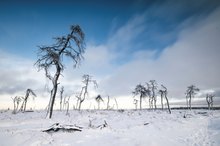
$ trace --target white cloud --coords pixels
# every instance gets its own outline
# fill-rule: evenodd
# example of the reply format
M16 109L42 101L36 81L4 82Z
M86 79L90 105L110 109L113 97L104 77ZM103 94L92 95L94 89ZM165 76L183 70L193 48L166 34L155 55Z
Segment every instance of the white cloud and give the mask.
M219 57L220 51L219 47L220 45L219 37L220 39L220 19L218 19L220 16L220 9L216 9L216 10L206 17L196 22L191 17L190 21L192 21L191 25L184 28L181 32L177 40L173 45L166 48L164 50L158 59L154 60L148 57L151 52L146 51L141 52L141 58L132 61L122 66L118 70L113 72L110 77L102 82L104 88L110 93L114 95L129 95L132 87L134 87L137 83L142 82L142 83L151 79L156 79L160 83L162 83L168 86L170 96L177 98L183 97L187 86L191 84L195 84L202 89L212 89L220 87L220 80L219 76L220 72L220 55ZM137 52L136 56L140 54L140 52ZM120 43L120 39L116 42Z

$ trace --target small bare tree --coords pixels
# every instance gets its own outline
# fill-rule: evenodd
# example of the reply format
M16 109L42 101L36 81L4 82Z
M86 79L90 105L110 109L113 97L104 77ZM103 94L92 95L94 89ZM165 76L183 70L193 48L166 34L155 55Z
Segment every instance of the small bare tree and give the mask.
M62 109L63 99L64 87L62 85L60 92L60 112Z
M98 105L98 109L100 109L100 102L104 102L104 101L101 96L102 95L98 95L95 99Z
M14 108L12 113L15 114L17 113L19 105L23 98L23 97L16 96L13 98L11 97L13 101Z
M77 105L79 106L78 109L79 111L81 108L81 106L85 99L88 94L88 87L90 82L91 84L91 81L94 85L96 89L98 86L98 85L96 81L97 80L92 80L92 76L85 74L87 75L83 75L82 79L83 78L82 82L86 85L83 86L79 95L76 95L77 99Z
M191 111L191 103L192 99L196 94L199 90L199 88L198 88L194 85L190 85L192 86L187 87L186 94L186 98L188 110L189 108Z
M167 89L164 85L161 85L162 89L160 90L162 95L160 96L164 96L166 100L168 109L170 114L171 114L171 109L170 108L168 99L167 94L168 94ZM163 103L162 104L163 106Z
M137 110L138 100L136 99L134 99L133 103L135 106L135 110Z
M209 110L213 108L213 99L214 95L212 94L208 94L206 95L206 99L208 106L208 108Z
M107 108L105 109L109 110L110 108L110 104L109 106L110 102L110 98L111 97L107 96Z
M52 82L53 87L51 91L51 95L49 104L48 109L50 119L52 116L54 104L57 92L59 78L64 69L63 57L65 56L68 57L74 61L74 67L76 67L80 62L83 57L82 54L84 53L85 47L84 36L85 36L80 26L78 25L72 25L70 28L70 33L65 36L55 38L56 43L54 45L48 46L40 46L39 48L38 59L35 64L38 68L38 70L42 70L42 68L45 72L46 77ZM55 72L53 75L48 71L52 69L52 66Z
M140 111L142 108L142 99L146 97L147 97L148 93L148 91L143 85L139 84L134 88L136 89L132 92L134 96L140 95L140 96L139 99L140 97L139 103L140 101Z
M26 94L21 107L20 110L20 111L25 112L26 110L27 101L30 95L30 94L34 97L36 97L36 94L32 91L34 90L28 89L26 90Z

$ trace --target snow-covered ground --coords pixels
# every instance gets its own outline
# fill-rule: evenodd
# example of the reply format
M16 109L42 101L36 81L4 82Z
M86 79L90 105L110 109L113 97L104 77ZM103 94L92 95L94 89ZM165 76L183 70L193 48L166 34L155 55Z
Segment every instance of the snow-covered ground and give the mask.
M152 146L210 146L216 146L220 145L220 111L194 110L191 111L177 110L172 111L172 114L169 114L165 111L151 111L147 110L137 111L132 110L108 111L100 110L102 111L70 111L69 117L65 115L65 112L55 111L52 119L45 119L46 112L42 111L38 111L25 113L11 114L11 111L0 111L0 146L25 146L46 145L69 146L67 145L76 146ZM41 132L55 123L66 124L71 125L75 125L83 127L81 132L63 132L61 131L53 133ZM108 126L103 128L98 127L103 125L105 120ZM183 118L185 114L187 118Z

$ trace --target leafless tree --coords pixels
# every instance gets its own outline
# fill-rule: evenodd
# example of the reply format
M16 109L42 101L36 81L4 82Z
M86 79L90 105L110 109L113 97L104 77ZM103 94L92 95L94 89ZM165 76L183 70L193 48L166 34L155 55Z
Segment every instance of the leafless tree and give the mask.
M161 97L161 105L162 111L164 109L163 104L164 91L164 90L161 89L158 91Z
M132 92L134 96L140 95L140 96L139 99L140 97L139 103L140 101L140 111L142 108L142 99L146 97L147 97L148 93L148 91L143 85L139 84L134 88L136 89Z
M89 83L93 83L95 87L95 88L99 86L98 85L96 81L97 80L92 80L92 76L85 74L87 75L83 75L82 79L83 78L82 82L84 83L84 86L83 86L79 95L76 95L77 99L77 105L79 106L78 109L79 110L81 110L81 106L85 99L88 94L88 89Z
M135 98L133 102L135 106L135 110L137 110L138 100L136 99Z
M213 99L214 95L212 94L208 94L206 95L206 99L208 106L208 108L209 110L213 108Z
M36 94L32 91L34 90L28 89L26 90L26 94L21 107L20 110L21 111L25 112L26 110L27 101L30 95L30 94L34 96L32 97L36 97Z
M60 92L60 112L62 109L63 99L64 87L62 85Z
M149 102L149 108L152 109L153 107L153 99L151 95L152 95L151 92L151 85L148 83L146 83L148 92Z
M66 108L66 115L69 115L69 104L70 96L66 97L64 99L64 104Z
M110 102L110 98L111 97L107 96L107 108L105 109L109 110L110 108L110 104L109 106Z
M151 97L154 102L154 108L157 109L156 103L157 101L157 97L156 92L157 88L157 84L155 80L150 80L149 83L150 81L151 90L151 94L152 92Z
M16 96L13 98L11 97L13 101L14 108L12 113L15 114L17 113L19 105L23 98L24 97Z
M52 82L53 87L51 91L51 95L49 104L48 108L49 116L50 119L52 117L53 109L54 104L57 92L59 78L64 69L64 63L63 58L64 56L68 57L74 61L74 67L75 67L80 63L82 58L83 58L82 54L84 53L85 47L84 36L85 36L83 31L82 30L79 25L72 25L70 28L70 33L65 36L55 38L56 43L50 46L40 46L39 48L38 59L35 64L38 68L38 70L42 70L42 68L45 72L46 77ZM52 75L49 71L53 69L56 72Z
M164 85L161 85L162 89L160 90L161 94L161 96L164 96L166 100L167 106L170 114L171 114L171 110L169 105L169 101L167 95L168 94L167 89ZM160 103L163 105L163 102Z
M116 105L117 110L118 108L118 103L116 98L114 98Z
M196 94L199 90L199 88L198 88L194 85L192 85L188 87L187 86L186 95L187 106L191 111L191 101L192 99Z
M100 109L100 102L104 102L104 101L101 96L102 95L98 95L95 99L98 105L98 109Z

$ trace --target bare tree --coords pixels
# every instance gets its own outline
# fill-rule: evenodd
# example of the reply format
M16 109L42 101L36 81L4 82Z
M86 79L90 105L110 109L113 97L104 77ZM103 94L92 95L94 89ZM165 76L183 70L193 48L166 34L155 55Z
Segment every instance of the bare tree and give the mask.
M60 92L60 112L62 110L63 98L64 87L62 85Z
M138 100L136 99L135 98L133 102L135 106L135 110L137 110Z
M110 101L110 97L108 95L107 97L107 108L105 109L109 110L110 108L110 104L109 106Z
M32 91L34 90L28 89L26 90L26 94L21 107L20 110L21 111L25 112L26 110L27 101L30 95L30 94L34 96L32 97L36 97L36 94Z
M152 96L151 97L154 102L154 108L157 109L156 103L157 101L157 97L156 92L157 88L157 84L155 80L150 80L149 83L150 81L151 91L152 95L151 93Z
M198 88L194 85L192 85L188 87L187 86L186 95L187 106L191 111L191 101L192 99L196 94L199 90L199 88Z
M99 86L98 85L96 81L97 80L92 80L92 76L85 74L87 75L83 75L82 79L83 78L82 82L85 84L82 88L80 94L76 96L77 98L77 105L79 106L78 109L79 111L81 108L81 106L85 99L88 94L88 89L89 83L93 82L92 83L94 84L95 88Z
M69 104L70 96L66 97L64 99L64 104L65 106L63 107L66 107L66 115L69 115Z
M206 99L208 106L208 108L209 110L213 108L213 99L214 95L212 94L208 94L206 95Z
M134 88L136 89L132 92L134 95L135 96L140 95L140 96L139 99L140 97L139 103L140 101L140 111L142 108L142 100L145 96L146 98L148 94L148 91L143 85L139 84Z
M116 98L114 98L116 106L117 110L118 108L118 103Z
M100 109L100 102L104 102L104 101L101 96L102 95L98 95L95 99L98 105L98 109Z
M170 114L171 114L171 109L170 108L168 99L167 94L168 94L167 89L164 85L162 85L160 86L164 89L159 90L163 93L161 93L162 95L160 96L164 96L166 100L168 109ZM163 106L163 103L162 104Z
M39 48L38 59L35 64L38 68L38 70L42 70L42 68L45 72L46 77L52 82L53 87L51 91L51 95L49 104L48 108L49 114L49 118L52 118L53 108L57 92L59 78L64 69L63 57L65 56L71 58L74 62L74 67L75 67L80 63L82 58L83 58L82 54L83 54L85 49L84 36L85 36L82 30L79 25L72 25L70 28L70 33L65 36L55 38L56 43L54 45L48 46L40 46ZM48 71L52 69L52 66L55 72L53 75Z
M164 109L163 104L164 91L164 89L163 91L162 89L158 91L161 97L161 105L162 111Z
M13 98L11 97L13 101L14 108L12 113L15 114L17 113L19 105L23 98L23 97L16 96Z

